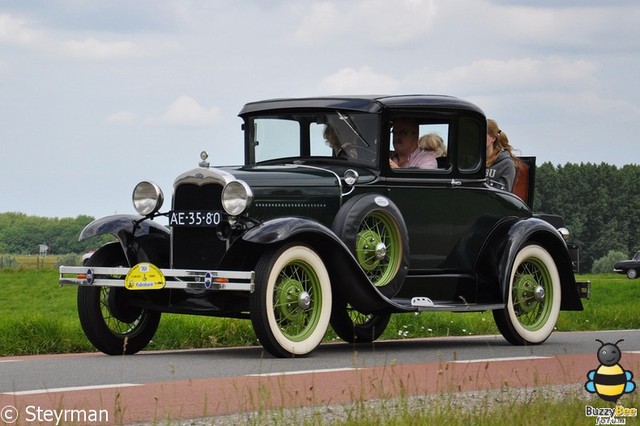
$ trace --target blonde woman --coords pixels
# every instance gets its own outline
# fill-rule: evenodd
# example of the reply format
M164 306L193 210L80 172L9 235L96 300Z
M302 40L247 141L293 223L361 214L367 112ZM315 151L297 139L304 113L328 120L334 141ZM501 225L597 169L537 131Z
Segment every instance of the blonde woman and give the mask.
M515 164L519 161L515 155L513 147L509 143L508 137L500 128L497 122L491 119L487 119L486 163L487 168L486 171L487 182L491 185L508 191L512 191L516 172Z
M424 150L433 152L435 157L446 157L447 153L443 138L437 133L430 133L425 135L421 136L418 142L418 147Z

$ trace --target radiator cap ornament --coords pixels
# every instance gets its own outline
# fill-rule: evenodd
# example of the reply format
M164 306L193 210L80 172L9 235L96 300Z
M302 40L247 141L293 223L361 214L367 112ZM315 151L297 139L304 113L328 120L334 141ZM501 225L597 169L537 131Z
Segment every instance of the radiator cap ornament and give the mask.
M207 168L209 167L210 163L206 161L208 158L208 154L205 150L201 151L200 156L201 161L199 164L200 167Z

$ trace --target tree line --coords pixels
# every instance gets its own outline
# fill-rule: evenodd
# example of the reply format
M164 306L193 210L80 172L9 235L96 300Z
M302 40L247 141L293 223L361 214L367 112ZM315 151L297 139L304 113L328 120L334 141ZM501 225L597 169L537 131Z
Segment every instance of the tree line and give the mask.
M603 163L598 165L590 163L574 164L568 163L563 166L556 166L546 162L536 168L536 182L534 198L534 212L541 213L556 214L562 216L574 242L580 246L580 273L590 272L595 261L606 256L612 251L625 253L627 258L640 249L640 240L638 234L640 227L640 165L626 165L620 168Z
M640 242L637 235L640 228L640 165L626 165L620 168L603 163L598 165L589 163L575 164L568 163L563 166L555 166L548 161L537 167L534 200L534 212L558 215L562 216L574 242L580 246L580 273L590 272L595 261L606 256L612 251L630 256L640 249ZM10 212L0 214L0 254L37 254L40 244L48 245L48 254L82 253L95 248L111 238L101 237L79 242L78 235L83 228L95 218L83 215L72 218L45 218Z
M105 239L90 239L82 242L78 241L79 234L84 227L94 219L90 216L82 215L72 218L49 218L33 216L15 212L0 213L0 254L12 254L16 255L39 254L41 245L48 247L47 254L56 254L83 253L97 248Z

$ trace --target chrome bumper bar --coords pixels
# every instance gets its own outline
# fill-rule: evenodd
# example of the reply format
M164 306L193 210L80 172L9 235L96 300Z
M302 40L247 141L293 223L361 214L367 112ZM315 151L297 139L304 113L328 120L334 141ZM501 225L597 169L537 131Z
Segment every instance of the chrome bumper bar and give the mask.
M162 288L175 289L225 290L246 291L253 292L255 287L254 280L254 271L217 271L170 269L159 269L163 276L164 284L160 287L154 287L154 289ZM59 271L59 285L65 285L119 287L127 288L125 281L127 275L133 269L128 267L74 267L60 266ZM144 289L140 287L131 291L138 291Z

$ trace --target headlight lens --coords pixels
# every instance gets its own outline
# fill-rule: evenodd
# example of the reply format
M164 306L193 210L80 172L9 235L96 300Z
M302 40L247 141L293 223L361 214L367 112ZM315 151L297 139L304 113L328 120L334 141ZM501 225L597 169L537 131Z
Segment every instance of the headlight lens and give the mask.
M163 193L157 184L147 181L142 181L133 189L132 199L134 207L139 214L146 216L157 212L162 206L164 199Z
M225 186L222 193L222 204L224 209L229 215L234 216L242 214L250 206L253 199L253 195L249 186L244 181L232 181Z

